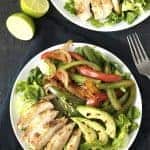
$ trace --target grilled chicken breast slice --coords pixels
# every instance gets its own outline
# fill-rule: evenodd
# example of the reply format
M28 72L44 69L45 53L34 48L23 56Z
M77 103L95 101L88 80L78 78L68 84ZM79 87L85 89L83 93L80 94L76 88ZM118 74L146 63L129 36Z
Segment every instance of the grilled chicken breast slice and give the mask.
M54 120L58 114L60 112L53 110L47 110L39 114L32 120L31 121L28 127L24 130L23 137L27 137L29 139L35 138L34 137L37 133L42 134L43 131L44 133L45 127L47 124L48 123Z
M112 0L113 7L116 13L119 14L121 13L121 8L120 7L119 0Z
M103 20L107 17L109 16L112 11L113 5L112 6L112 1L110 0L91 0L91 8L93 12L94 16L95 19L99 20Z
M47 145L45 149L46 150L62 150L64 146L68 140L70 136L75 125L74 123L70 123L66 125L61 129L52 137L50 141Z
M92 15L90 11L90 0L74 0L75 7L77 15L81 20L85 21L91 17Z
M71 137L68 142L65 150L78 150L79 145L81 137L81 130L79 129L75 129L73 132Z
M43 101L39 102L38 104L36 104L32 107L31 108L27 113L20 117L18 124L18 128L20 129L24 129L27 128L27 127L30 123L32 119L36 117L36 115L37 115L42 112L46 110L50 109L50 110L54 108L53 104L47 101Z
M41 150L48 142L54 134L66 124L67 120L67 119L63 117L64 118L60 118L52 121L46 124L42 129L38 128L37 131L37 133L33 134L35 135L30 138L29 136L26 136L24 139L31 149L36 150ZM38 129L41 131L39 133Z

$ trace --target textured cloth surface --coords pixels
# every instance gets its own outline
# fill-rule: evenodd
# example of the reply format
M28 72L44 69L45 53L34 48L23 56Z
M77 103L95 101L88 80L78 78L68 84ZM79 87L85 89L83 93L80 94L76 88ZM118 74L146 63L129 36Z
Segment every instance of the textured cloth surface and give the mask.
M126 63L131 70L135 76L140 87L143 99L142 98L143 108L142 124L140 130L140 131L134 143L131 148L131 150L150 150L150 87L150 80L143 76L139 75L134 65L129 49L126 37L129 33L136 31L140 36L146 50L150 55L150 18L145 21L139 25L129 30L118 32L112 32L108 33L88 31L73 24L67 20L51 5L50 11L43 18L35 20L36 24L36 33L34 38L30 41L26 42L18 40L12 37L8 32L5 25L6 20L8 16L14 12L20 11L19 4L19 0L1 0L0 3L0 150L17 150L21 149L21 148L15 137L10 123L9 110L9 100L12 87L15 80L18 74L21 69L34 55L47 48L54 45L65 42L67 40L71 39L76 42L85 42L98 45L103 47L107 49L115 54Z

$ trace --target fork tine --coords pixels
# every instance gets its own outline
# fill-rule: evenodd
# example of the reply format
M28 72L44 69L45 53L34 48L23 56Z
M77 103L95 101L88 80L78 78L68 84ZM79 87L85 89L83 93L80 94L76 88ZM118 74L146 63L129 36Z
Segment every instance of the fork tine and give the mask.
M142 52L141 53L141 48L139 42L137 38L136 33L133 33L132 36L135 44L136 50L139 55L141 62L145 60L145 58Z
M136 47L135 47L133 39L131 35L128 35L127 38L129 45L131 53L132 56L134 61L135 65L139 64L141 62L138 54L136 50Z
M145 51L143 46L141 42L137 33L135 31L135 36L139 44L139 48L141 53L142 53L144 58L146 59L144 60L149 60L149 58Z

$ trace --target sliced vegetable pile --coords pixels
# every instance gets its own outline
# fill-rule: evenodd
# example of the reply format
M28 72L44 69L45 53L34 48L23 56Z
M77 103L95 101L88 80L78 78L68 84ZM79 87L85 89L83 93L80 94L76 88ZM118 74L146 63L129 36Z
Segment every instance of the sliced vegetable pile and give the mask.
M148 0L66 0L66 2L64 8L72 14L78 16L81 20L90 22L93 26L98 27L117 24L122 21L124 21L128 23L129 24L133 23L137 17L141 15L144 11L150 9L150 1Z
M140 115L139 110L133 105L136 97L136 87L134 81L131 79L129 74L122 71L120 65L115 62L111 62L108 58L97 51L92 47L87 46L81 47L77 47L74 52L69 50L72 48L72 42L68 41L62 48L52 51L48 51L42 54L38 67L32 69L26 81L21 81L17 84L16 91L16 108L20 118L18 122L18 127L21 131L21 134L23 139L31 149L58 150L78 150L76 149L85 150L117 150L124 146L130 133L137 129L138 125L135 121Z

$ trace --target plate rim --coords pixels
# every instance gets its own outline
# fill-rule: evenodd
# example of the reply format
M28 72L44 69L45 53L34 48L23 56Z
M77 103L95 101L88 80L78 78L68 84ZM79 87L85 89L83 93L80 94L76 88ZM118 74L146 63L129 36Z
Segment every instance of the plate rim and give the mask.
M91 31L102 32L113 32L122 31L133 28L134 27L140 24L146 20L150 17L150 10L145 11L148 13L147 16L144 17L140 20L142 21L134 22L132 24L124 26L125 27L120 27L119 29L115 28L114 29L112 25L112 28L101 29L101 27L99 28L97 28L91 25L89 26L84 25L82 22L84 21L81 21L81 23L79 22L74 21L74 19L68 15L58 6L57 5L55 1L56 0L51 0L51 2L53 5L62 16L75 25L76 25L80 27ZM146 12L144 11L142 15ZM70 12L65 11L68 13Z
M16 128L15 127L15 123L14 121L12 104L14 100L13 98L14 96L16 85L19 80L19 79L24 71L25 71L30 64L40 57L42 53L44 53L48 51L52 51L58 48L63 46L65 44L63 43L61 44L57 44L46 49L38 53L27 61L27 62L22 68L18 74L14 83L12 87L10 98L9 107L9 112L11 124L11 126L15 135L15 136L17 139L22 148L25 149L25 145L23 143L17 132ZM142 98L139 86L133 74L126 64L116 55L114 54L110 51L100 46L93 44L91 44L83 42L73 42L73 46L84 46L86 45L94 47L99 51L101 50L104 51L105 55L110 55L116 59L116 61L119 61L119 63L123 64L124 67L129 70L133 79L136 84L137 94L139 94L140 104L139 108L141 109L140 115L139 122L137 130L135 130L133 136L129 142L125 150L127 150L131 147L135 140L139 132L140 128L141 127L143 110L142 105Z

